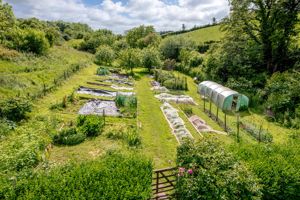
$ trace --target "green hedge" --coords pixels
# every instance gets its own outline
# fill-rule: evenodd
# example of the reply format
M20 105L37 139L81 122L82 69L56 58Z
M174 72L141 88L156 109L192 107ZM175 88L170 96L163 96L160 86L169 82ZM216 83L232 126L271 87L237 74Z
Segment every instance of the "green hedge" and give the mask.
M95 199L99 200L120 199L145 200L151 198L152 166L151 161L136 155L128 155L126 156L114 153L104 157L103 159L82 164L75 164L52 169L51 171L44 172L40 172L29 177L16 180L14 184L13 183L9 184L9 181L2 180L0 191L0 199L49 199Z

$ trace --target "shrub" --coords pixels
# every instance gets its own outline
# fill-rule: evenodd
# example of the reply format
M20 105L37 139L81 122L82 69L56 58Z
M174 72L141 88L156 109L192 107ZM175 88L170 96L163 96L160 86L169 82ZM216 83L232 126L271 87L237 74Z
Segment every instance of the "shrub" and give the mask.
M176 60L172 59L166 59L163 64L163 70L167 70L170 71L174 70L176 64Z
M133 129L129 130L125 135L126 139L126 143L127 142L129 146L133 147L134 146L136 147L140 145L141 143L141 138L137 132L137 130L136 129Z
M80 133L77 132L76 128L67 128L69 129L64 129L58 133L59 134L54 135L53 140L54 144L65 145L75 145L80 143L84 141L86 137L85 136L84 134Z
M160 70L154 70L154 79L164 86L168 88L168 89L181 90L188 90L187 80L186 77L180 76L175 76L172 72Z
M192 107L184 106L183 111L188 117L192 116L193 115L193 111Z
M136 96L132 95L130 96L118 94L115 99L116 105L119 107L123 107L127 106L125 107L136 108L137 106L137 100Z
M287 72L283 73L277 73L273 74L271 78L268 80L264 91L267 98L266 107L271 109L277 122L283 123L284 125L288 127L292 126L291 120L299 118L296 108L299 106L300 96L300 77L298 73L292 73Z
M9 120L17 122L25 118L27 113L31 111L32 106L30 102L28 100L19 98L9 98L11 99L4 100L0 102L0 118L5 118Z
M0 119L0 139L8 135L10 131L15 129L16 128L16 124L14 122L4 119Z
M232 155L228 153L217 143L212 139L205 139L196 144L190 141L185 141L182 145L178 147L177 154L177 165L180 167L176 187L176 191L177 199L191 199L195 200L200 199L259 199L261 196L261 188L256 177L243 165L236 160Z
M99 75L106 75L110 74L110 72L107 68L103 67L98 67L97 70L96 74Z
M104 118L99 116L93 115L79 115L77 119L77 127L79 128L80 132L84 133L87 137L92 137L100 135L102 133L104 126Z
M19 49L23 51L30 52L40 55L45 54L48 50L50 46L48 40L47 40L44 32L38 30L30 29L25 29L23 34L22 37L21 35L22 39L21 45L17 47Z
M106 137L111 139L118 140L122 140L126 142L130 147L139 147L137 146L141 145L141 138L138 133L136 129L137 128L130 128L122 126L115 128L115 127L107 132Z
M29 177L18 179L15 183L15 185L7 181L1 184L0 193L0 198L4 199L4 194L7 199L85 199L137 199L146 200L151 198L152 170L152 165L150 161L141 156L133 155L127 155L127 156L115 153L112 153L99 160L53 168L52 170L43 172L44 171L38 172Z

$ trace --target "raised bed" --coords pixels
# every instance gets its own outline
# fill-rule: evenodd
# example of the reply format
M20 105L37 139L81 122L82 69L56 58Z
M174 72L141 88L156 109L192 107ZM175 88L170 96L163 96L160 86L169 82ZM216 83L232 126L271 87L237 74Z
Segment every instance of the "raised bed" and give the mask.
M170 126L172 130L172 132L176 138L178 142L178 143L182 143L183 139L186 138L192 138L193 140L193 137L190 132L189 132L185 126L184 121L180 118L177 110L172 106L169 103L165 102L161 107L161 109Z

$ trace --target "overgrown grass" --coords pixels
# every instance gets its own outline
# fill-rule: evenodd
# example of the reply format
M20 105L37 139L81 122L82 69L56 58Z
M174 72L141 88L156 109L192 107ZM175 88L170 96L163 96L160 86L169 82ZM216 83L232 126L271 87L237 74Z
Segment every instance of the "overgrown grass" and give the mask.
M62 46L57 46L51 49L48 55L38 57L28 54L23 54L9 61L0 60L0 98L6 98L14 96L26 96L34 99L43 95L62 83L62 81L67 79L75 72L83 68L88 66L91 62L92 55L74 50L73 48L64 45Z

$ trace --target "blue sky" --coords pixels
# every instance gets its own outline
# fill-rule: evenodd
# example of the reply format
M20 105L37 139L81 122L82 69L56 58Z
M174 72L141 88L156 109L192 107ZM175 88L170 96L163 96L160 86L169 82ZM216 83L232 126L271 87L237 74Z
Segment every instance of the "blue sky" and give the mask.
M36 17L45 20L63 20L73 22L80 22L89 24L93 29L104 28L110 29L117 33L122 33L129 29L142 24L147 25L153 25L158 31L169 30L177 30L181 28L182 24L185 24L188 29L196 25L201 25L210 23L213 17L216 17L218 21L227 16L229 11L228 0L3 0L13 6L14 11L17 17L24 18Z

